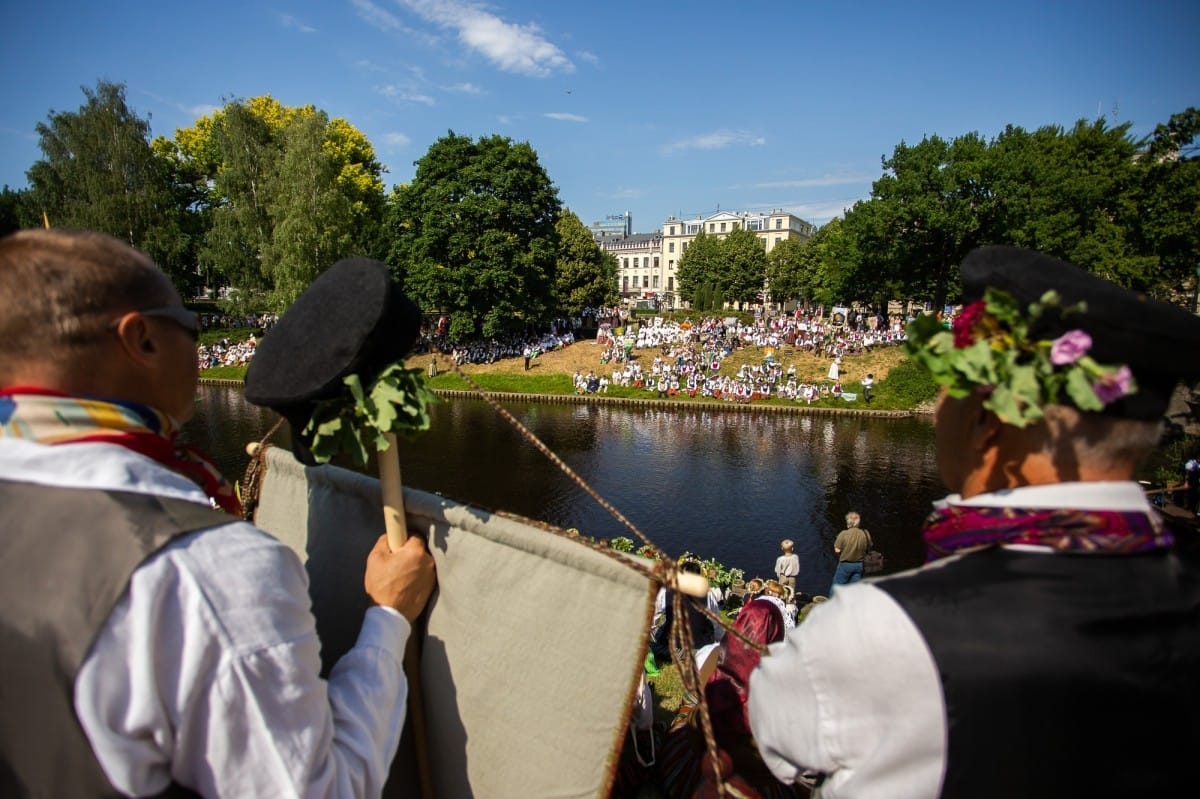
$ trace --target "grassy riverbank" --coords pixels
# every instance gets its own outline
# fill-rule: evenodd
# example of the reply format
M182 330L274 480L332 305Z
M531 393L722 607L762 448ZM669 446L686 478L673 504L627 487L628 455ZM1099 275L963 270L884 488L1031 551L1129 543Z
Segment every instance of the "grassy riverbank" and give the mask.
M928 407L937 391L927 376L907 360L900 346L877 348L866 354L843 357L841 365L841 380L844 390L858 395L856 401L850 403L836 396L812 401L811 407L863 411L920 411ZM573 375L577 373L611 374L615 365L600 363L601 348L593 340L584 340L557 351L545 353L534 359L526 372L522 358L507 359L491 364L467 364L460 368L485 391L534 395L564 396L574 394ZM827 375L831 361L804 351L779 348L774 357L785 367L794 366L799 382L830 384ZM436 361L439 373L428 381L434 390L469 390L470 386L454 372L447 356L426 354L410 356L407 364L428 374L431 361ZM722 361L720 374L733 375L745 364L759 366L766 354L757 347L746 347L733 353ZM246 367L219 367L201 371L201 378L236 381L244 378ZM654 399L658 393L639 388L611 386L603 396L613 398ZM681 394L667 401L688 405L725 404L718 400ZM874 375L875 385L870 406L862 399L861 380L869 373ZM634 357L647 372L658 350L635 350ZM807 403L778 399L754 401L753 405L807 407Z

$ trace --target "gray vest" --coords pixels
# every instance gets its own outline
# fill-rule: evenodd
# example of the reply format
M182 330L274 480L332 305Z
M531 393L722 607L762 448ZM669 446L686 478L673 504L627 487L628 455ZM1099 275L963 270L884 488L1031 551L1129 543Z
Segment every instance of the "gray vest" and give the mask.
M132 493L50 487L0 480L0 653L0 797L82 797L116 795L93 754L73 707L75 678L100 629L127 588L130 577L139 564L178 535L230 523L234 518L196 503Z

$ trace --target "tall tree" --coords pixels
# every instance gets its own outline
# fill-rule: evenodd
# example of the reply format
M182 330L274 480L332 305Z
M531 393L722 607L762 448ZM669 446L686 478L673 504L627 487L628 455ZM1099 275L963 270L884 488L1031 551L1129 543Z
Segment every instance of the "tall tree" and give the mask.
M193 127L178 130L172 142L155 142L172 155L180 181L201 190L198 206L211 228L201 252L201 262L226 285L237 288L240 305L283 308L318 274L340 257L352 253L383 257L380 233L384 203L381 167L367 138L343 119L331 119L313 106L287 107L267 95L228 102L214 114L198 119Z
M615 305L619 300L616 281L618 266L615 256L601 248L576 214L567 209L562 213L556 225L559 241L559 251L556 270L557 307L569 315L578 316L586 307L596 308Z
M767 258L763 241L753 232L739 226L729 233L727 237L720 242L720 249L723 260L723 280L721 284L725 291L725 300L742 304L760 301L766 280Z
M701 230L697 235L686 247L680 258L677 273L680 297L690 303L694 303L696 291L703 285L708 286L711 292L721 285L723 274L723 259L719 239Z
M409 293L428 311L450 312L452 336L460 339L481 333L490 336L548 318L552 314L559 241L555 226L562 207L557 192L531 146L496 135L476 140L450 132L434 143L419 161L412 184L396 188L390 198L388 225L394 240L388 260Z
M779 303L783 303L794 300L809 300L804 272L805 265L802 253L808 243L798 238L784 238L767 255L767 264L766 275L772 300Z
M139 116L127 105L124 84L99 81L94 89L82 88L86 102L75 112L50 112L47 122L36 125L42 157L27 172L31 187L30 203L54 225L85 228L109 233L148 253L168 272L183 292L193 277L192 263L181 262L179 255L188 249L177 240L182 229L181 215L185 212L171 186L169 172L151 149L149 120Z
M1189 306L1193 311L1200 310L1200 225L1200 151L1196 143L1200 135L1200 110L1193 107L1172 116L1168 122L1158 125L1153 133L1142 143L1145 148L1138 162L1141 168L1138 213L1145 249L1158 258L1157 281L1149 288L1164 299L1191 299Z

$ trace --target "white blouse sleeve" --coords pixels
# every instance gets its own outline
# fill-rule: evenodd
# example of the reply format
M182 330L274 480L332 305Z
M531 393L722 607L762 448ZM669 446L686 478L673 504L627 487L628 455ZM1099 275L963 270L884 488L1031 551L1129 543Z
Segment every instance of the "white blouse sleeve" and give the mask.
M207 796L379 796L396 750L405 715L406 683L400 664L410 625L398 612L378 607L367 610L356 646L337 663L328 681L320 679L320 646L310 608L306 573L298 557L288 548L247 524L235 524L221 529L181 536L140 566L82 666L75 685L75 708L99 762L115 788L135 796L156 793L174 780Z
M766 655L751 676L748 707L752 731L765 763L780 780L791 783L808 769L828 775L821 789L822 798L859 797L894 799L937 796L944 768L946 731L944 704L937 669L922 637L902 609L885 592L867 583L838 587L831 600L813 608L806 618Z

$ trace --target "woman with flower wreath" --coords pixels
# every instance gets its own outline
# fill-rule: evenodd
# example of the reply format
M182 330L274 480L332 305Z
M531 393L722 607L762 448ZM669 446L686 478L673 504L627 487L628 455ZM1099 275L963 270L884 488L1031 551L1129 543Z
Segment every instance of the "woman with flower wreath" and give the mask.
M1200 564L1174 541L1133 477L1138 464L1157 444L1162 416L1179 381L1200 381L1200 317L1123 289L1053 257L1010 247L985 247L970 253L962 265L965 308L948 331L932 315L917 319L909 329L909 351L943 387L935 414L937 465L952 494L938 504L923 530L929 563L922 569L842 587L765 656L750 680L749 715L756 743L771 771L784 782L811 779L822 797L1062 797L1195 795L1194 755L1200 748Z

